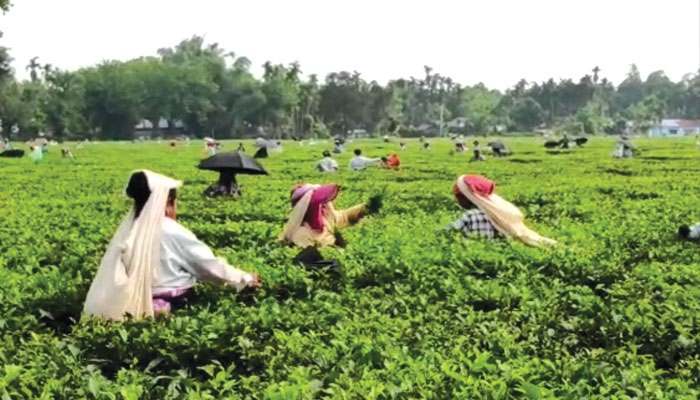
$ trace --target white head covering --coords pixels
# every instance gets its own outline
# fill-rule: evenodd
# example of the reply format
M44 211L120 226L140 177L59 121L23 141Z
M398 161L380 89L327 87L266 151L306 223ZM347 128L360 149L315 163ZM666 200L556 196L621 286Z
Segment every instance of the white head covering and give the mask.
M128 315L134 318L153 316L151 282L159 269L162 227L169 191L181 187L181 182L150 171L144 170L151 192L138 218L134 219L135 211L132 209L123 221L108 247L87 296L84 308L85 314L113 320L122 320Z

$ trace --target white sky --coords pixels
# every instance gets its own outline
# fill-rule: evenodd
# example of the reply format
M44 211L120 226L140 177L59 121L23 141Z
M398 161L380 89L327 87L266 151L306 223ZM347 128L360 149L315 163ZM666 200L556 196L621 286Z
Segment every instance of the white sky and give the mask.
M286 63L298 60L304 73L316 73L321 77L332 71L357 70L367 79L382 82L398 77L422 76L424 64L464 85L483 82L489 87L506 89L523 77L529 81L542 81L550 77L577 79L599 64L603 75L616 83L623 79L631 63L637 63L643 75L662 68L675 81L686 73L697 71L700 63L700 0L434 0L427 1L395 0L96 0L14 0L15 5L8 14L0 17L1 44L11 48L15 69L20 77L26 77L25 65L32 56L39 56L41 62L68 69L95 64L106 59L125 59L154 54L159 47L169 47L194 34L205 35L208 41L219 42L225 49L250 58L257 74L266 60Z

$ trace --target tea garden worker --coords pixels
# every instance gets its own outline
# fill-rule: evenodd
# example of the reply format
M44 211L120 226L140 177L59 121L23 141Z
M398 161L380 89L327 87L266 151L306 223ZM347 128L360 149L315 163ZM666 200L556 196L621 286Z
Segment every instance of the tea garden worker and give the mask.
M336 235L336 230L355 224L364 216L377 211L381 204L381 198L377 197L371 198L368 205L361 204L342 211L336 210L333 203L339 192L339 187L333 184L325 185L301 184L292 189L290 199L293 208L287 223L279 239L304 248L311 246L319 247L335 245L337 240Z
M150 171L145 170L133 173L126 189L126 195L134 200L134 207L122 222L106 251L87 295L84 311L87 315L118 321L130 316L137 319L170 312L172 305L183 302L198 281L206 281L241 290L247 287L255 289L261 285L257 274L246 273L231 266L221 259L215 257L211 250L188 230L176 222L177 211L176 202L176 189L181 186L180 182Z
M326 150L323 153L323 158L316 163L316 169L322 172L329 172L327 173L337 172L339 168L338 163L331 156L330 151Z
M352 158L349 164L349 169L356 171L361 171L365 170L369 166L375 165L381 162L381 158L369 158L362 156L362 152L359 148L354 150L355 157Z
M700 222L690 226L684 225L680 226L678 231L681 236L687 239L696 240L700 239Z
M524 217L520 210L511 203L494 193L494 183L486 178L478 175L461 175L454 186L454 193L460 205L466 210L461 217L446 228L452 230L461 230L467 237L480 236L491 238L503 237L520 239L524 244L539 247L557 244L554 240L541 236L524 225L523 221Z
M397 154L392 154L387 157L383 157L381 158L382 164L383 167L387 169L398 169L400 166L400 161Z

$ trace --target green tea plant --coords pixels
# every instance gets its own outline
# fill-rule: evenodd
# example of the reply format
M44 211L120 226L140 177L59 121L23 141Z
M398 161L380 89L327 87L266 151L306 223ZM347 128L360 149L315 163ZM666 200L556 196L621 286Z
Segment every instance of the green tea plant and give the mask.
M373 169L357 174L346 169L353 148L360 147L368 156L379 157L398 150L398 144L367 140L347 144L348 153L336 156L342 171L328 175L316 171L312 165L331 144L304 145L285 141L285 151L262 161L270 176L239 176L244 195L237 200L204 198L201 193L217 175L193 167L204 156L200 142L170 148L166 144L94 143L76 151L76 161L63 160L55 147L41 163L0 158L0 397L4 399L38 398L135 399L201 398L205 399L396 398L572 399L693 398L700 397L700 254L698 244L679 240L676 226L700 221L700 154L691 139L637 139L642 154L634 160L612 160L613 140L597 138L581 149L546 152L538 138L505 139L514 156L469 164L469 154L451 154L452 142L434 139L431 152L422 152L417 141L410 140L399 171ZM106 245L131 205L122 193L131 170L148 168L184 181L179 197L179 221L235 266L261 274L264 287L255 294L242 294L207 285L197 286L195 303L167 318L119 323L80 319L83 301ZM293 185L304 182L340 184L339 209L383 194L381 212L342 232L348 247L323 250L324 257L340 261L343 271L310 271L291 263L297 251L277 241L290 209L288 197ZM442 229L461 213L451 193L454 180L463 173L479 173L497 182L497 191L522 209L530 227L561 242L555 249L534 249L512 241L469 240ZM224 149L234 149L238 142L226 142Z

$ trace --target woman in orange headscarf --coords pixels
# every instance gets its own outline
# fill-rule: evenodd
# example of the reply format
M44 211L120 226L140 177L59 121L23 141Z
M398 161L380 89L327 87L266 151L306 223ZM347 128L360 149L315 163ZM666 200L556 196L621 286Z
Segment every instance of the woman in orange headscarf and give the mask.
M355 224L366 214L365 204L361 204L342 211L336 210L332 202L337 197L339 189L337 185L322 185L302 184L293 188L290 199L293 209L285 228L279 239L301 247L316 246L327 246L336 244L335 229L342 228Z
M454 188L454 193L460 205L467 210L458 220L448 226L448 229L456 229L461 230L468 236L478 235L492 238L500 236L519 239L526 244L539 247L557 244L554 240L541 236L523 224L524 217L521 211L511 203L494 193L494 183L486 178L476 175L463 175L458 178Z
M383 157L381 158L382 162L382 166L387 169L398 169L400 165L400 161L397 154L392 154L387 157Z

